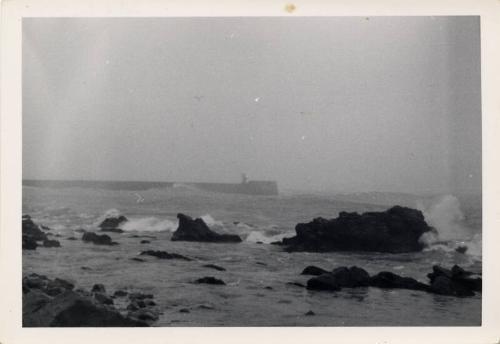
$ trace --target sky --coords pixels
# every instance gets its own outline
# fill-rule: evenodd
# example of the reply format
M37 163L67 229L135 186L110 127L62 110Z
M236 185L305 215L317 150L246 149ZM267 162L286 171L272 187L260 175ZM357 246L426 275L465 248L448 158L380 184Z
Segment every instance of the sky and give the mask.
M281 188L301 190L413 192L481 192L481 103L479 17L274 17L248 18L23 18L23 179L132 180L192 182L239 182L241 173L246 173L250 179L276 180Z

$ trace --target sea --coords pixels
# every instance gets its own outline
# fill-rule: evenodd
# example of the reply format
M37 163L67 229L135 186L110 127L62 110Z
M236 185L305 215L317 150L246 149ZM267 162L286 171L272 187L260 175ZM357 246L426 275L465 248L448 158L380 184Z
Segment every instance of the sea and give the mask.
M50 227L51 239L60 240L61 248L39 248L35 251L23 250L23 274L34 272L71 281L79 288L90 289L95 283L103 283L110 294L117 289L152 293L161 314L156 326L481 326L481 293L465 298L435 295L418 291L371 288L345 288L337 292L310 291L293 283L305 284L310 277L299 274L306 266L313 265L329 270L342 266L358 266L373 274L386 270L428 283L426 276L436 264L450 268L455 264L478 274L482 273L481 212L481 196L440 195L422 196L408 194L382 193L339 194L282 191L279 196L258 196L209 192L181 185L145 190L112 190L100 188L23 186L23 214L29 214L36 223ZM422 209L428 223L437 229L439 236L421 238L427 244L423 252L398 254L355 252L311 253L307 252L287 253L281 247L270 243L294 235L296 223L308 222L317 217L334 218L342 211L357 212L382 211L396 204ZM177 213L202 218L215 232L238 234L244 242L226 244L171 241L171 234L177 229ZM122 227L125 233L108 233L119 246L99 246L82 242L80 229L95 231L104 218L119 214L126 216L130 220ZM141 255L145 262L131 260L145 250L161 250L191 257L193 261L165 260ZM224 280L226 286L193 283L197 278L211 276ZM223 271L206 268L205 264L214 264L227 269ZM459 246L468 246L465 254L454 250ZM72 236L79 240L66 240ZM315 315L306 315L310 310Z

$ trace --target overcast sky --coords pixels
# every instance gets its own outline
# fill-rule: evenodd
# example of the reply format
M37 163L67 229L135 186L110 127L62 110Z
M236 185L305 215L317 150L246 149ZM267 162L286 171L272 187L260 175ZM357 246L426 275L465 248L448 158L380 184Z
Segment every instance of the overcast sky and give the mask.
M481 165L480 40L478 17L334 17L330 18L291 18L23 19L23 178L68 179L237 182L244 171L252 179L276 179L281 187L306 190L436 192L481 191Z

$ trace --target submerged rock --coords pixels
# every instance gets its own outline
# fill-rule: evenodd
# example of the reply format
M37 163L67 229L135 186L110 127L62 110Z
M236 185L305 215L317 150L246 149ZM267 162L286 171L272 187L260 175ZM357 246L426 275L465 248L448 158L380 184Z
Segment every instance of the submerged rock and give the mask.
M143 251L139 254L142 255L148 255L156 257L160 259L179 259L189 261L193 260L183 255L182 255L174 253L169 253L165 251L146 250L148 251Z
M195 283L202 284L202 283L207 284L219 285L223 285L227 284L223 281L214 277L202 277L204 278L197 279L195 282Z
M201 242L224 243L237 243L242 241L238 235L223 234L219 234L211 230L201 218L193 219L186 215L179 213L177 217L179 221L179 225L177 229L173 234L171 240L174 241L196 241Z
M291 238L283 238L282 243L288 252L301 251L323 252L334 251L367 251L397 253L418 251L422 250L424 246L419 240L422 234L434 230L427 224L421 211L399 206L395 206L383 212L367 212L362 214L341 212L337 218L329 220L321 218L317 218L308 223L299 223L296 227L296 236Z
M104 220L99 226L100 230L104 232L111 232L122 233L123 231L120 227L120 225L128 221L128 220L125 216L121 215L117 217L109 217Z
M326 273L316 277L312 278L307 281L307 289L312 290L340 291L341 287L339 283L335 277L330 273Z
M117 245L118 243L112 241L111 237L105 234L101 235L97 234L93 232L85 232L82 237L83 242L91 242L97 245Z

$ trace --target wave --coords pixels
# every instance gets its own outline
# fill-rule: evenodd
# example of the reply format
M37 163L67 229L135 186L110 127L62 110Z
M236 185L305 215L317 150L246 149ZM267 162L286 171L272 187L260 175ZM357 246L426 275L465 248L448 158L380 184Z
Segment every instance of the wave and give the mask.
M481 256L482 252L482 237L481 233L475 233L465 225L465 217L462 211L459 200L454 195L446 195L426 207L422 202L417 203L417 208L423 212L426 221L429 225L435 228L435 231L424 233L420 239L421 242L427 246L427 250L441 250L449 252L459 249L465 250L465 253L472 256Z
M173 232L177 229L178 225L178 221L172 221L168 219L159 219L155 217L148 217L144 218L133 218L123 224L121 227L124 231L136 231L153 232L168 231Z
M256 243L259 242L266 244L269 244L276 241L281 241L283 238L293 236L293 233L284 233L272 235L266 235L264 232L260 231L253 231L248 234L248 235L244 241Z

